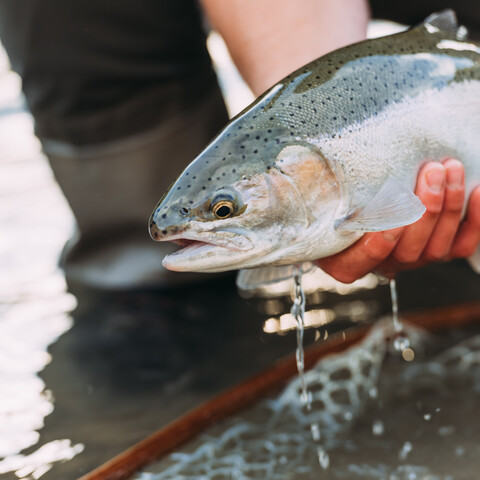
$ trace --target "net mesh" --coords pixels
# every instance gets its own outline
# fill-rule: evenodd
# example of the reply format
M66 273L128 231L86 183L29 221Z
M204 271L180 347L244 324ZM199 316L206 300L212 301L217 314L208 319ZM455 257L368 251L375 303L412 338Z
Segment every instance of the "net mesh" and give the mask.
M247 480L279 480L291 477L299 480L309 478L317 465L312 466L312 458L319 457L318 441L327 448L333 446L340 433L346 431L361 412L368 399L375 390L382 362L387 349L385 324L378 324L359 346L351 348L347 354L332 355L320 361L305 374L308 393L311 397L311 408L307 409L300 397L302 387L299 378L292 380L276 399L263 401L256 411L257 417L268 418L266 423L255 418L241 417L222 425L220 431L201 436L191 451L187 453L173 453L162 465L162 473L142 473L138 480L218 480L222 479ZM312 425L321 436L316 443L312 441Z
M459 379L462 375L480 392L480 335L470 338L425 361L395 363L393 371L383 374L388 364L385 359L392 348L388 340L394 338L391 321L378 323L361 343L345 352L324 358L304 375L311 402L310 410L301 399L302 386L299 378L293 379L276 398L262 401L254 408L235 418L216 426L190 443L183 452L175 453L149 469L151 473L142 473L136 480L288 480L306 480L322 478L365 478L371 480L451 480L458 477L447 474L431 474L432 465L410 464L407 460L412 454L412 442L396 439L393 454L377 453L390 441L382 438L384 426L377 416L381 411L380 403L386 401L384 390L399 398L416 398L418 385L441 385L449 378ZM371 421L370 448L376 451L376 460L372 465L363 461L357 445L366 441L364 436L352 438L354 424L360 425ZM350 461L323 473L319 467L331 451L337 452L336 447L349 451ZM426 335L409 328L408 333L412 346L420 354ZM429 441L449 434L441 424ZM471 455L473 468L476 472L478 452ZM434 418L425 415L425 425L433 427ZM465 455L457 444L454 455ZM472 412L479 406L472 400ZM447 468L451 466L452 460L446 458ZM397 419L400 425L407 420ZM407 435L416 436L411 430ZM459 389L458 396L465 395ZM474 441L472 449L479 443Z

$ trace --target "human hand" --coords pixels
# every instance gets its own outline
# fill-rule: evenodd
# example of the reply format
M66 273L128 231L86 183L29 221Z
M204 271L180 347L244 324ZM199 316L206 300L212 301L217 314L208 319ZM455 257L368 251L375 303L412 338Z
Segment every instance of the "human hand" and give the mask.
M429 162L420 171L417 180L416 193L426 208L425 214L414 224L382 232L367 233L362 238L349 248L332 256L321 259L316 262L320 268L341 282L351 283L372 270L391 278L399 271L416 268L431 262L467 257L474 253L480 241L480 187L476 188L470 195L466 214L462 222L461 217L465 196L465 182L463 165L456 159L447 159L443 163Z

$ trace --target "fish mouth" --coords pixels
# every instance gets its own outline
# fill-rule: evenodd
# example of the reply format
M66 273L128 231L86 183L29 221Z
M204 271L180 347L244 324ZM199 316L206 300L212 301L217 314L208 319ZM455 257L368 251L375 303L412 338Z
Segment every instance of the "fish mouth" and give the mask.
M248 237L237 232L222 231L208 232L197 234L186 233L162 237L162 241L169 241L182 247L173 253L168 255L164 258L162 263L167 269L175 271L217 271L228 270L232 268L228 260L253 248L254 244Z

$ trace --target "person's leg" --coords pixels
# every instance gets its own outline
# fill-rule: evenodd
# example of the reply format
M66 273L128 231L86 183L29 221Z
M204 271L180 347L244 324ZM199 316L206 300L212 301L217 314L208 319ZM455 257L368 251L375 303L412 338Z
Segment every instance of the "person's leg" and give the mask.
M149 215L162 195L184 168L200 151L227 121L224 103L217 88L190 109L179 111L177 115L148 132L118 141L91 146L76 147L60 142L44 140L42 144L57 179L71 207L77 222L77 233L65 247L61 261L68 283L111 289L159 286L166 287L194 279L196 275L183 275L168 273L161 265L162 258L168 251L172 251L172 246L153 242L149 236L147 226Z

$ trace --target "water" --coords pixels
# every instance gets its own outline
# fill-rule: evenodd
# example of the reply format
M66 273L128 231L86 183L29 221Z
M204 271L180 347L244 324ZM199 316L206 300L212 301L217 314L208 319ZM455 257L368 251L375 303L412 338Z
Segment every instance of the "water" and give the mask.
M412 451L413 447L411 443L412 442L406 441L402 446L402 447L399 453L399 459L402 460L406 460L411 451Z
M304 335L305 325L304 321L305 311L305 294L302 287L302 267L298 265L294 265L294 291L293 304L291 310L291 314L295 319L297 323L296 336L297 343L296 350L296 360L298 373L301 384L301 392L300 397L303 404L309 409L311 408L311 400L309 397L305 379L304 354Z
M327 357L315 367L316 380L306 371L307 386L311 389L321 383L333 391L348 384L367 385L375 381L377 394L373 395L362 389L364 401L357 404L353 410L339 397L334 403L319 405L314 399L311 411L305 414L298 396L299 379L295 380L279 395L212 429L186 446L183 451L149 467L148 472L136 478L144 480L203 479L228 480L230 465L239 464L241 480L261 479L276 480L360 479L377 480L467 480L477 478L480 450L480 419L477 413L480 399L480 333L477 327L475 335L459 342L442 335L423 339L424 346L433 353L428 356L417 354L416 362L406 363L397 355L389 356L388 349L379 351L372 364L381 368L379 377L364 377L355 367L366 354L366 350L378 349L381 337L386 341L389 332L373 332L362 345L342 354L343 358ZM353 421L340 423L335 413L352 412ZM313 434L311 420L314 415L321 421ZM349 380L339 374L350 364L351 368ZM421 421L426 411L431 412L430 421ZM329 384L323 383L328 372ZM320 443L311 442L314 435ZM333 398L329 394L321 398ZM331 416L321 414L330 411Z
M372 433L376 436L380 436L384 434L384 425L382 421L380 420L375 420L372 426Z
M394 330L393 346L396 351L400 352L406 361L412 361L414 358L414 353L410 346L410 341L404 327L403 323L400 319L399 315L397 287L395 279L390 279L389 284L391 297L392 315L392 319Z
M305 309L305 294L302 285L302 266L294 265L294 298L291 313L295 318L297 322L297 335L296 358L299 382L301 386L300 402L308 412L312 409L312 395L309 394L305 375L304 356L304 335L305 325L304 321ZM324 470L328 470L330 463L330 459L328 454L321 444L321 433L319 423L310 423L310 430L312 439L316 445L317 456L320 467Z

